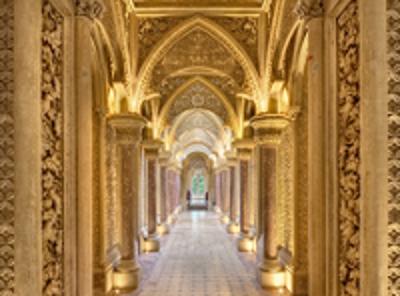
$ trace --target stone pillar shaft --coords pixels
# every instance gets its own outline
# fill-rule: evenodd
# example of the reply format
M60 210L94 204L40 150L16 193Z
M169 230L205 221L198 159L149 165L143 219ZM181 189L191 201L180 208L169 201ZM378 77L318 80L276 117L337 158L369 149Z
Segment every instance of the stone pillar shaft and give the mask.
M264 219L263 218L264 238L264 258L269 260L276 259L277 255L276 231L277 225L276 217L277 213L276 179L277 175L276 168L277 156L277 152L275 147L264 145L261 146L262 164L262 198L263 202L264 202L262 211Z
M232 221L232 223L235 219L235 205L234 207L235 199L234 201L235 195L234 185L235 181L235 167L231 166L229 168L229 195L230 203L229 208L230 206L229 215L230 221Z
M161 178L161 222L165 222L167 219L168 214L167 209L168 208L167 203L168 199L167 190L167 181L168 183L167 176L167 167L165 166L161 166L160 172Z
M248 174L249 164L249 160L245 159L239 159L240 175L240 229L241 234L249 235L249 178Z
M157 163L156 159L149 159L148 162L148 166L147 170L148 176L147 176L148 198L148 233L151 234L155 234L157 230L156 227L157 223L156 222L157 218L156 211L156 175Z

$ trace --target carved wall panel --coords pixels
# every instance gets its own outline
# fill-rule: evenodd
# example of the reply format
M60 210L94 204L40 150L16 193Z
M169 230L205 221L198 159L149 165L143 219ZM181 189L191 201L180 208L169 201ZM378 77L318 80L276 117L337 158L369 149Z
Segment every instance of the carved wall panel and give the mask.
M202 29L196 29L188 35L184 37L173 46L168 52L155 66L152 75L152 82L151 84L154 89L168 76L178 70L190 67L208 67L222 72L234 78L237 83L242 86L245 80L245 72L239 63L227 48L219 41Z
M119 214L117 208L117 154L115 142L115 137L112 126L107 125L106 130L106 191L106 207L107 229L105 230L107 234L107 244L106 242L107 249L110 249L118 243L118 236L117 229L118 231L117 215Z
M360 262L359 258L360 248L360 108L359 63L359 32L358 9L356 1L352 1L337 20L338 64L338 147L339 211L339 265L340 295L360 295Z
M186 19L182 17L154 17L150 18L140 18L138 24L138 41L139 45L138 62L138 71L154 47L163 37L169 31Z
M63 277L64 273L63 267L64 253L64 221L63 212L64 198L63 194L64 186L63 144L63 98L62 94L63 78L63 25L64 21L62 16L52 5L49 1L44 1L43 8L42 47L42 79L41 83L42 99L42 197L42 206L43 280L43 295L63 295L64 291Z
M14 191L14 120L13 116L14 70L14 1L7 1L0 4L0 107L0 165L1 169L0 178L0 295L5 296L14 295L14 258L15 254L14 245L14 202L15 198Z
M224 106L218 97L214 93L201 83L195 83L195 84L182 93L175 101L172 105L168 112L168 119L171 123L175 117L181 113L187 110L194 108L201 108L209 110L217 115L225 122L228 120L228 113Z
M247 53L257 69L259 63L258 58L258 17L214 17L210 18L217 23L227 31L234 37Z
M278 197L281 201L280 217L281 231L283 231L281 239L282 239L282 246L292 252L294 251L294 235L293 237L294 229L294 186L293 166L294 156L294 144L293 125L290 124L283 134L279 150L278 161L279 168L278 171L279 193Z
M303 98L301 110L295 123L296 143L296 181L295 206L294 210L295 214L295 242L297 246L295 248L295 256L294 261L295 269L306 273L308 269L308 158L303 156L308 155L308 96L307 91L308 85L307 80L307 76L304 76L303 81ZM304 279L300 282L296 281L296 286L303 291L307 291L308 282ZM303 79L299 75L297 79Z
M389 144L388 148L389 162L389 198L388 202L389 212L389 224L388 228L389 236L388 250L389 274L389 295L394 296L400 295L400 260L399 256L400 234L400 179L399 175L400 169L400 90L398 86L400 79L400 75L398 69L400 65L400 49L399 45L400 37L400 4L399 0L388 0L387 5L388 10L387 13L388 47L389 81L388 79L389 89L389 114L388 118L389 132Z

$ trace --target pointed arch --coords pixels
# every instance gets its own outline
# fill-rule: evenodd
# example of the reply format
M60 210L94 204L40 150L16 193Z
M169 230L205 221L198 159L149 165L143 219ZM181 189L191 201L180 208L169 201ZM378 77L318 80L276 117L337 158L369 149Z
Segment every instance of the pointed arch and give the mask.
M222 103L228 114L228 119L232 129L236 134L238 130L238 119L235 110L226 97L218 88L207 80L201 77L195 77L185 83L177 89L167 101L164 106L163 106L159 115L159 122L158 126L160 131L165 127L167 119L167 114L169 110L173 104L185 91L189 89L196 84L201 84L213 93L220 101Z
M169 50L178 42L191 33L198 29L201 29L217 40L228 50L241 66L244 70L249 81L249 86L252 91L252 95L255 100L257 100L258 88L258 73L253 63L247 53L234 38L216 23L201 16L197 16L183 23L171 32L167 33L166 35L152 51L147 58L139 72L138 79L138 85L136 91L135 101L134 107L138 108L143 97L144 97L148 94L146 90L149 86L151 77L151 73L157 62L168 53Z

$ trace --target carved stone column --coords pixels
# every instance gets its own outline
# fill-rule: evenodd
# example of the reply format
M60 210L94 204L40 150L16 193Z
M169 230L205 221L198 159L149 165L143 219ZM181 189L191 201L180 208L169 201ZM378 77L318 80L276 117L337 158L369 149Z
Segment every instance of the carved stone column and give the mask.
M241 252L248 252L254 250L254 239L251 235L249 224L249 181L250 183L249 174L249 164L254 146L254 143L252 139L245 139L241 140L238 140L233 143L233 147L237 149L237 156L239 160L240 178L240 236L238 239L238 250Z
M264 241L263 260L260 264L257 271L257 278L260 284L264 288L276 288L285 286L285 275L278 261L277 254L277 235L276 231L277 227L277 155L282 133L289 123L289 118L281 115L264 115L254 117L250 122L255 130L255 142L260 145L261 151L262 166L261 171L261 193L263 202L262 217L263 215Z
M165 152L160 155L159 159L160 171L160 198L161 206L160 204L161 210L161 219L160 224L158 228L158 232L161 234L165 234L169 233L170 229L170 227L168 223L168 203L167 205L168 199L168 192L167 188L168 176L167 174L168 166L169 159L171 155L170 153Z
M226 155L228 160L228 186L229 208L229 219L227 227L227 232L231 234L237 232L237 225L235 219L235 169L237 164L237 160L234 153L231 153Z
M121 246L121 253L122 257L119 265L113 275L114 289L122 291L127 293L137 288L141 278L141 268L137 261L137 252L136 239L138 235L136 223L138 212L137 201L138 203L138 195L140 163L140 145L142 130L147 121L141 116L133 114L118 114L108 117L109 123L115 130L116 135L118 176L119 184L119 200L121 204L121 225L122 229Z
M145 153L145 157L147 161L147 183L146 185L148 189L147 191L148 205L148 236L145 241L145 250L149 252L158 252L160 248L160 242L157 230L157 224L156 201L156 187L157 185L156 180L157 162L159 151L163 144L160 140L146 140L142 143Z

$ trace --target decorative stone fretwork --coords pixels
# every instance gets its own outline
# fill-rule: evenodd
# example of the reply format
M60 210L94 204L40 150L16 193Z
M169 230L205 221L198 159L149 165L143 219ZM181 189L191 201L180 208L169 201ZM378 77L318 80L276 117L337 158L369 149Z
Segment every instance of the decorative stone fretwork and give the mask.
M323 4L321 0L298 0L297 4L294 10L297 15L302 19L306 19L307 20L313 18L322 17L324 12Z
M139 45L138 64L138 71L143 64L153 48L163 38L165 34L186 19L182 17L147 17L145 18L140 18L138 26L138 41Z
M14 267L15 256L14 241L14 203L15 199L14 186L14 113L13 109L14 87L14 1L3 2L0 8L0 47L0 130L0 165L1 169L0 184L0 288L0 296L14 295L14 280L15 276Z
M64 291L64 201L64 184L63 141L64 127L63 104L63 59L64 55L63 44L63 17L48 0L43 3L42 48L42 79L41 83L42 99L41 105L42 129L42 214L43 272L43 295L63 295Z
M217 23L226 30L231 33L238 42L246 51L256 68L258 65L258 17L212 17L211 19Z
M218 40L202 29L196 29L186 36L179 40L157 64L152 73L152 81L151 86L154 89L169 75L183 68L194 67L208 67L216 70L221 71L235 79L238 85L242 86L246 79L245 72L240 64L227 48Z
M361 193L360 159L360 93L359 64L359 32L358 9L356 1L352 1L346 8L337 20L338 64L338 121L338 150L339 210L339 265L340 295L359 295L360 291L360 200Z
M138 228L136 224L138 212L138 199L139 172L140 168L139 162L140 156L140 145L142 130L146 124L146 120L141 116L134 114L116 114L108 117L108 122L114 129L117 151L117 159L119 190L119 200L121 211L120 215L121 223L121 261L113 275L114 288L127 293L136 289L140 281L141 274L139 265L138 265L136 256L137 252L136 240L138 235Z
M398 0L388 1L387 24L388 35L389 81L389 123L389 171L389 199L388 203L389 211L389 226L388 230L389 236L388 252L389 264L389 295L394 296L400 295L400 260L398 260L400 236L400 221L398 217L400 217L400 180L398 176L400 169L400 111L400 89L397 87L400 80L400 75L398 71L400 64L400 49L398 45L400 38L400 29L399 25L400 15L400 6Z
M228 113L225 107L218 97L207 87L203 84L199 82L194 84L182 93L175 101L171 107L168 112L168 120L172 122L174 118L183 112L195 108L199 108L206 109L216 114L226 123L228 119Z
M86 17L90 19L100 18L101 17L105 7L102 1L103 0L76 0L76 5L75 14L78 16Z

